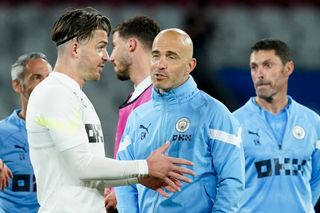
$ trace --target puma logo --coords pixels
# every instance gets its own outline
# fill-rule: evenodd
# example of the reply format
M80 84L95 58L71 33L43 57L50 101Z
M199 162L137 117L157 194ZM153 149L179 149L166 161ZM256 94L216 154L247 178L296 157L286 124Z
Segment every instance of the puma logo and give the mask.
M25 147L25 146L14 145L14 148L21 149L25 152L27 152L26 148Z
M248 130L248 133L255 136L255 139L254 137L253 141L255 145L260 145L260 140L259 129L257 129L256 132Z
M149 133L148 130L151 125L151 123L149 123L148 127L143 126L145 125L140 125L139 128L142 129L146 130L147 133Z

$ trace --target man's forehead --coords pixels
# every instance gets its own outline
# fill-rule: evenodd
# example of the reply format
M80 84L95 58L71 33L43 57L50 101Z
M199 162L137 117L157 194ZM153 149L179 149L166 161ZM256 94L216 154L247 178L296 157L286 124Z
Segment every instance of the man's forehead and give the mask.
M159 46L155 46L152 48L152 52L155 52L165 54L174 53L178 54L180 51L179 49L168 46L169 47Z
M250 61L263 60L263 61L270 60L274 60L278 58L279 58L275 53L275 51L273 50L259 50L257 51L253 51L250 56Z
M104 30L98 29L93 32L92 37L94 39L102 39L108 41L108 33Z

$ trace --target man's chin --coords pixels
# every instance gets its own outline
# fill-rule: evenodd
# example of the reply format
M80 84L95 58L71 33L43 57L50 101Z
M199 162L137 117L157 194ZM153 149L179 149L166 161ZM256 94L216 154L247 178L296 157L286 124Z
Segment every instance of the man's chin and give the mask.
M272 103L273 99L273 97L269 95L261 94L257 94L257 97L266 101L270 103Z
M131 80L130 79L130 77L128 76L121 75L117 73L116 75L118 80L123 81Z

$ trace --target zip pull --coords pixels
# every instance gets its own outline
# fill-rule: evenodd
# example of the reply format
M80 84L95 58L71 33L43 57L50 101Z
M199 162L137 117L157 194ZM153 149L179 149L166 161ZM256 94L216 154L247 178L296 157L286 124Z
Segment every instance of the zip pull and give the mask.
M280 143L278 146L281 151L282 149L282 145Z

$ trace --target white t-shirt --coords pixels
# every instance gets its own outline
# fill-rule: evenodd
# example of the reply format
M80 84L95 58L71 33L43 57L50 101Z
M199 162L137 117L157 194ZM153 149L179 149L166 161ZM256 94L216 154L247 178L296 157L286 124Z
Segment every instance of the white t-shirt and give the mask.
M63 73L53 72L35 88L29 100L27 114L27 127L30 150L31 161L33 165L37 183L37 192L38 200L41 206L38 212L81 212L85 213L94 212L94 213L105 212L104 203L103 192L98 190L97 181L84 181L77 177L75 171L66 162L61 153L62 152L82 144L87 144L94 156L100 156L104 157L104 140L100 121L93 106L78 84L72 79ZM103 189L104 185L99 188Z

